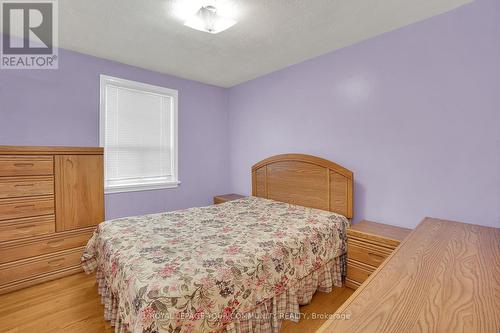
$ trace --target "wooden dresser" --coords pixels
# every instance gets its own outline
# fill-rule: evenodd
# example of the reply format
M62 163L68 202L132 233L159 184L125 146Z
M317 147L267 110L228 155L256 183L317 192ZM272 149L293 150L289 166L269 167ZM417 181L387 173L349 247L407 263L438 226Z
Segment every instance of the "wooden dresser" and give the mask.
M337 311L338 318L331 317L316 333L401 332L500 332L500 229L437 219L426 218L352 295Z
M83 248L92 234L95 226L104 220L103 149L98 148L48 147L22 147L0 146L0 294L81 271L80 258Z
M395 249L410 233L410 229L364 220L353 225L347 232L348 236L348 246L346 286L356 290Z

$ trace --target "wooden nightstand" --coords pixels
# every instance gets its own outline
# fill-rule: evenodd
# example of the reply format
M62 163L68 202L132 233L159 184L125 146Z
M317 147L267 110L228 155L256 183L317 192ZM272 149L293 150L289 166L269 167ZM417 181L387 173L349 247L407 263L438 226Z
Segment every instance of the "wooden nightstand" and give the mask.
M222 195L219 195L214 197L213 200L214 204L219 204L239 199L246 197L245 196L237 194L226 194Z
M357 289L368 277L394 250L400 243L412 230L404 228L363 220L358 223L353 225L347 232L348 237L347 266L347 275L345 283L348 288Z

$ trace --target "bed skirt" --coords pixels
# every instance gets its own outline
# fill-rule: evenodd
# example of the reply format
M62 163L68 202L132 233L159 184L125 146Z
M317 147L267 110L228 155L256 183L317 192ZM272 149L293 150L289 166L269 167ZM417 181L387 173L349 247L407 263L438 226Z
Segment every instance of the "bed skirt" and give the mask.
M298 322L300 318L299 306L310 303L313 296L316 291L325 292L331 292L334 287L341 287L343 272L345 272L345 255L334 259L295 283L284 292L264 301L248 312L235 315L235 318L227 325L219 330L219 332L236 333L279 333L282 321L287 320ZM130 333L120 318L118 311L118 306L119 302L116 296L111 291L106 282L101 270L97 267L96 277L98 285L98 291L101 296L101 301L104 306L104 317L111 325L115 327L115 333Z

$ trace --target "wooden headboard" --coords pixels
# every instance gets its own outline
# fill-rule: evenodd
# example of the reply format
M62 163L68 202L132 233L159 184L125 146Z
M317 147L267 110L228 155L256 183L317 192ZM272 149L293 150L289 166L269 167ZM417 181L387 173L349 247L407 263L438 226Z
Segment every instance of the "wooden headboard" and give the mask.
M343 215L349 218L353 218L353 172L335 163L318 157L301 154L283 154L270 157L255 164L252 168L252 195L298 205L330 211Z

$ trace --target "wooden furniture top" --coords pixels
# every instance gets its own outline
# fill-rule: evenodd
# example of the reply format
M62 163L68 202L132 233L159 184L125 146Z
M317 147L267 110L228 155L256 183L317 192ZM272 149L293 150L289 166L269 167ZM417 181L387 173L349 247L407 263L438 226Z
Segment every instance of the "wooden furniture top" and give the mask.
M52 146L0 146L0 155L55 155L53 154L62 155L68 154L73 155L83 154L96 155L101 155L104 153L104 149L101 147L74 147Z
M301 154L284 154L270 157L255 164L252 168L252 195L298 205L330 211L343 215L349 218L353 218L353 172L335 163L318 157Z
M338 320L330 319L317 332L460 332L500 332L500 229L429 218L426 218L401 244L393 253L336 312L348 316L350 320Z
M229 194L219 195L214 197L214 202L217 203L222 203L226 202L240 199L245 197L245 196L237 194L231 193L233 194Z
M369 241L373 241L382 245L394 248L398 246L410 233L411 229L404 228L370 221L366 220L364 220L352 225L348 231L348 235L352 237L361 238L365 239Z

